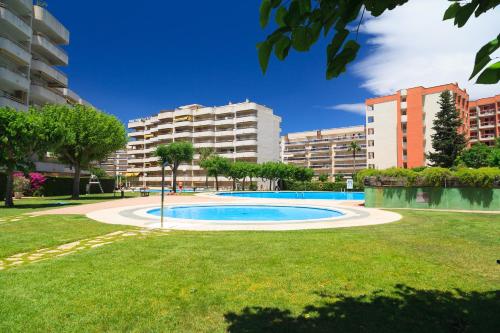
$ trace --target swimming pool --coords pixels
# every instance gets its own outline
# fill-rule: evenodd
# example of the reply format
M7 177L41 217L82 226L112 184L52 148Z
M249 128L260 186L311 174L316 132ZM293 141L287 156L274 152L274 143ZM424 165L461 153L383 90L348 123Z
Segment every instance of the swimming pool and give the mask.
M338 217L344 215L344 213L331 209L326 208L304 207L299 206L253 205L206 205L202 206L182 206L166 207L164 210L164 216L166 219L170 218L196 220L219 221L287 221L310 220L321 220ZM155 208L147 211L148 215L161 216L160 208Z
M255 198L289 199L318 199L341 200L364 200L365 198L363 192L301 192L282 191L278 192L224 192L216 194L222 196L236 197Z

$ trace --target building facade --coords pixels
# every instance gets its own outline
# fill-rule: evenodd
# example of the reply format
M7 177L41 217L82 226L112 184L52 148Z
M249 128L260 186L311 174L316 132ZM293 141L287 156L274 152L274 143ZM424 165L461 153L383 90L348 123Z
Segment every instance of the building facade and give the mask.
M315 171L315 176L326 175L332 180L336 175L343 176L352 175L354 171L358 171L367 168L366 151L366 141L365 126L352 126L354 127L336 128L312 131L289 133L281 138L282 160L284 163L311 168ZM361 149L354 156L352 151L349 150L349 145L353 142L357 142Z
M69 31L43 6L33 4L32 0L1 0L0 5L0 106L8 106L20 110L25 110L30 105L59 104L89 104L68 88L68 78L58 67L67 66L69 61L67 53L61 46L68 45L70 37Z
M463 121L463 125L459 130L469 136L469 97L466 91L459 88L457 84L449 84L429 88L419 87L403 89L392 95L375 98L366 100L367 159L368 168L383 169L393 167L399 167L410 168L428 165L427 153L432 152L433 121L440 109L438 102L440 93L447 90L453 94L457 109Z
M490 146L494 145L497 138L500 137L500 94L495 96L481 99L474 101L470 101L469 106L469 117L470 139L470 143L473 144L480 142Z
M128 159L127 150L119 150L109 156L106 160L99 163L99 167L105 170L108 175L114 177L125 176L127 172L128 164Z
M281 118L273 114L273 110L269 108L247 100L246 102L216 107L206 107L195 104L180 107L174 110L163 111L151 117L133 120L128 123L130 141L128 145L128 176L138 176L137 186L159 186L161 179L161 169L154 154L156 147L161 144L167 144L177 141L185 141L192 142L195 149L204 148L211 148L217 154L235 161L246 161L259 163L269 161L278 161L280 156L280 128ZM185 186L196 187L205 187L205 172L199 165L200 156L197 152L192 163L179 166L178 178ZM219 180L223 187L229 187L232 183L222 176ZM167 183L172 181L171 173L169 169L166 178ZM209 186L213 186L212 179Z

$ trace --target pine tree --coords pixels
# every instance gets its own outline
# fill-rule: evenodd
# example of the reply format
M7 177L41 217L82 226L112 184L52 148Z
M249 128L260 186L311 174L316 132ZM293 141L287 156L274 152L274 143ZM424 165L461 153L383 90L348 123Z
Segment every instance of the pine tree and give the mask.
M448 91L445 91L440 94L440 101L439 99L440 110L437 114L432 128L435 132L432 136L432 146L435 151L428 154L428 159L432 162L433 166L444 167L449 167L453 166L457 158L466 146L466 137L458 131L462 124L462 120L460 118L455 106L455 102L452 94Z

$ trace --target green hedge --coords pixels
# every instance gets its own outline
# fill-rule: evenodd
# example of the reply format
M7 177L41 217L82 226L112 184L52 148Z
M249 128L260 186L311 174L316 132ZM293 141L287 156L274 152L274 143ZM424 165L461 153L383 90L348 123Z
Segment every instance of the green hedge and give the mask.
M43 192L44 196L57 196L70 195L72 194L73 178L71 177L52 177L48 176L46 182L43 187ZM112 193L114 189L114 179L110 178L105 178L100 180L102 187L105 193ZM4 200L5 196L5 192L6 180L5 174L0 174L0 200ZM89 181L89 177L82 177L80 183L80 194L86 194L86 186ZM91 193L100 193L100 188L96 185L92 185L91 189Z
M500 187L500 168L496 168L488 167L475 169L465 168L460 168L455 170L435 167L427 167L429 168L415 169L391 168L383 170L366 169L357 174L358 183L362 183L366 186L373 186L378 187L382 186L405 187L472 187L487 188Z

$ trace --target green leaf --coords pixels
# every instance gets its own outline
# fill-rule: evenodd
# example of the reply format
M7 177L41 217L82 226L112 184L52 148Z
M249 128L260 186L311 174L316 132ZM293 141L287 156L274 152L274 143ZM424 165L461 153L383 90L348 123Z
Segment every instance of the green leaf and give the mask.
M293 1L290 5L288 10L288 14L285 17L285 21L288 26L292 28L298 26L301 20L301 14L299 4L295 1Z
M349 31L345 29L338 31L333 38L331 43L328 45L327 50L327 59L333 59L341 47L348 35L349 35Z
M341 73L345 72L347 64L354 60L359 50L360 46L357 42L353 40L349 40L349 41L345 43L343 50L336 56L332 59L328 61L327 71L326 76L327 79L330 79L334 77L338 77Z
M302 15L303 15L310 12L311 8L311 1L309 0L298 0L299 4L300 11Z
M476 83L481 84L497 84L500 80L500 61L491 65L484 70L479 76L476 82Z
M274 49L276 57L280 60L284 60L287 56L291 45L291 41L287 36L283 35L278 41L275 45L275 49Z
M454 3L448 7L448 8L445 12L443 19L444 20L455 18L455 17L457 13L460 8L460 4L457 2Z
M286 26L285 19L286 16L288 12L286 8L283 6L281 6L277 11L275 17L276 22L278 25L278 26L282 27Z
M466 4L459 9L456 13L454 22L459 28L465 25L468 20L473 13L477 6L477 2L472 2Z
M269 21L269 19L272 7L271 0L263 0L260 7L260 24L262 28L266 27Z
M474 69L469 79L470 80L480 72L491 60L490 55L497 50L500 46L500 33L496 38L492 40L485 45L477 52L475 60L475 64Z
M295 28L292 31L292 46L298 51L305 51L309 50L310 46L310 40L311 42L309 30L307 27L300 26Z
M265 74L268 66L270 56L272 49L272 45L267 41L265 41L258 44L257 43L258 55L259 61L262 72Z

